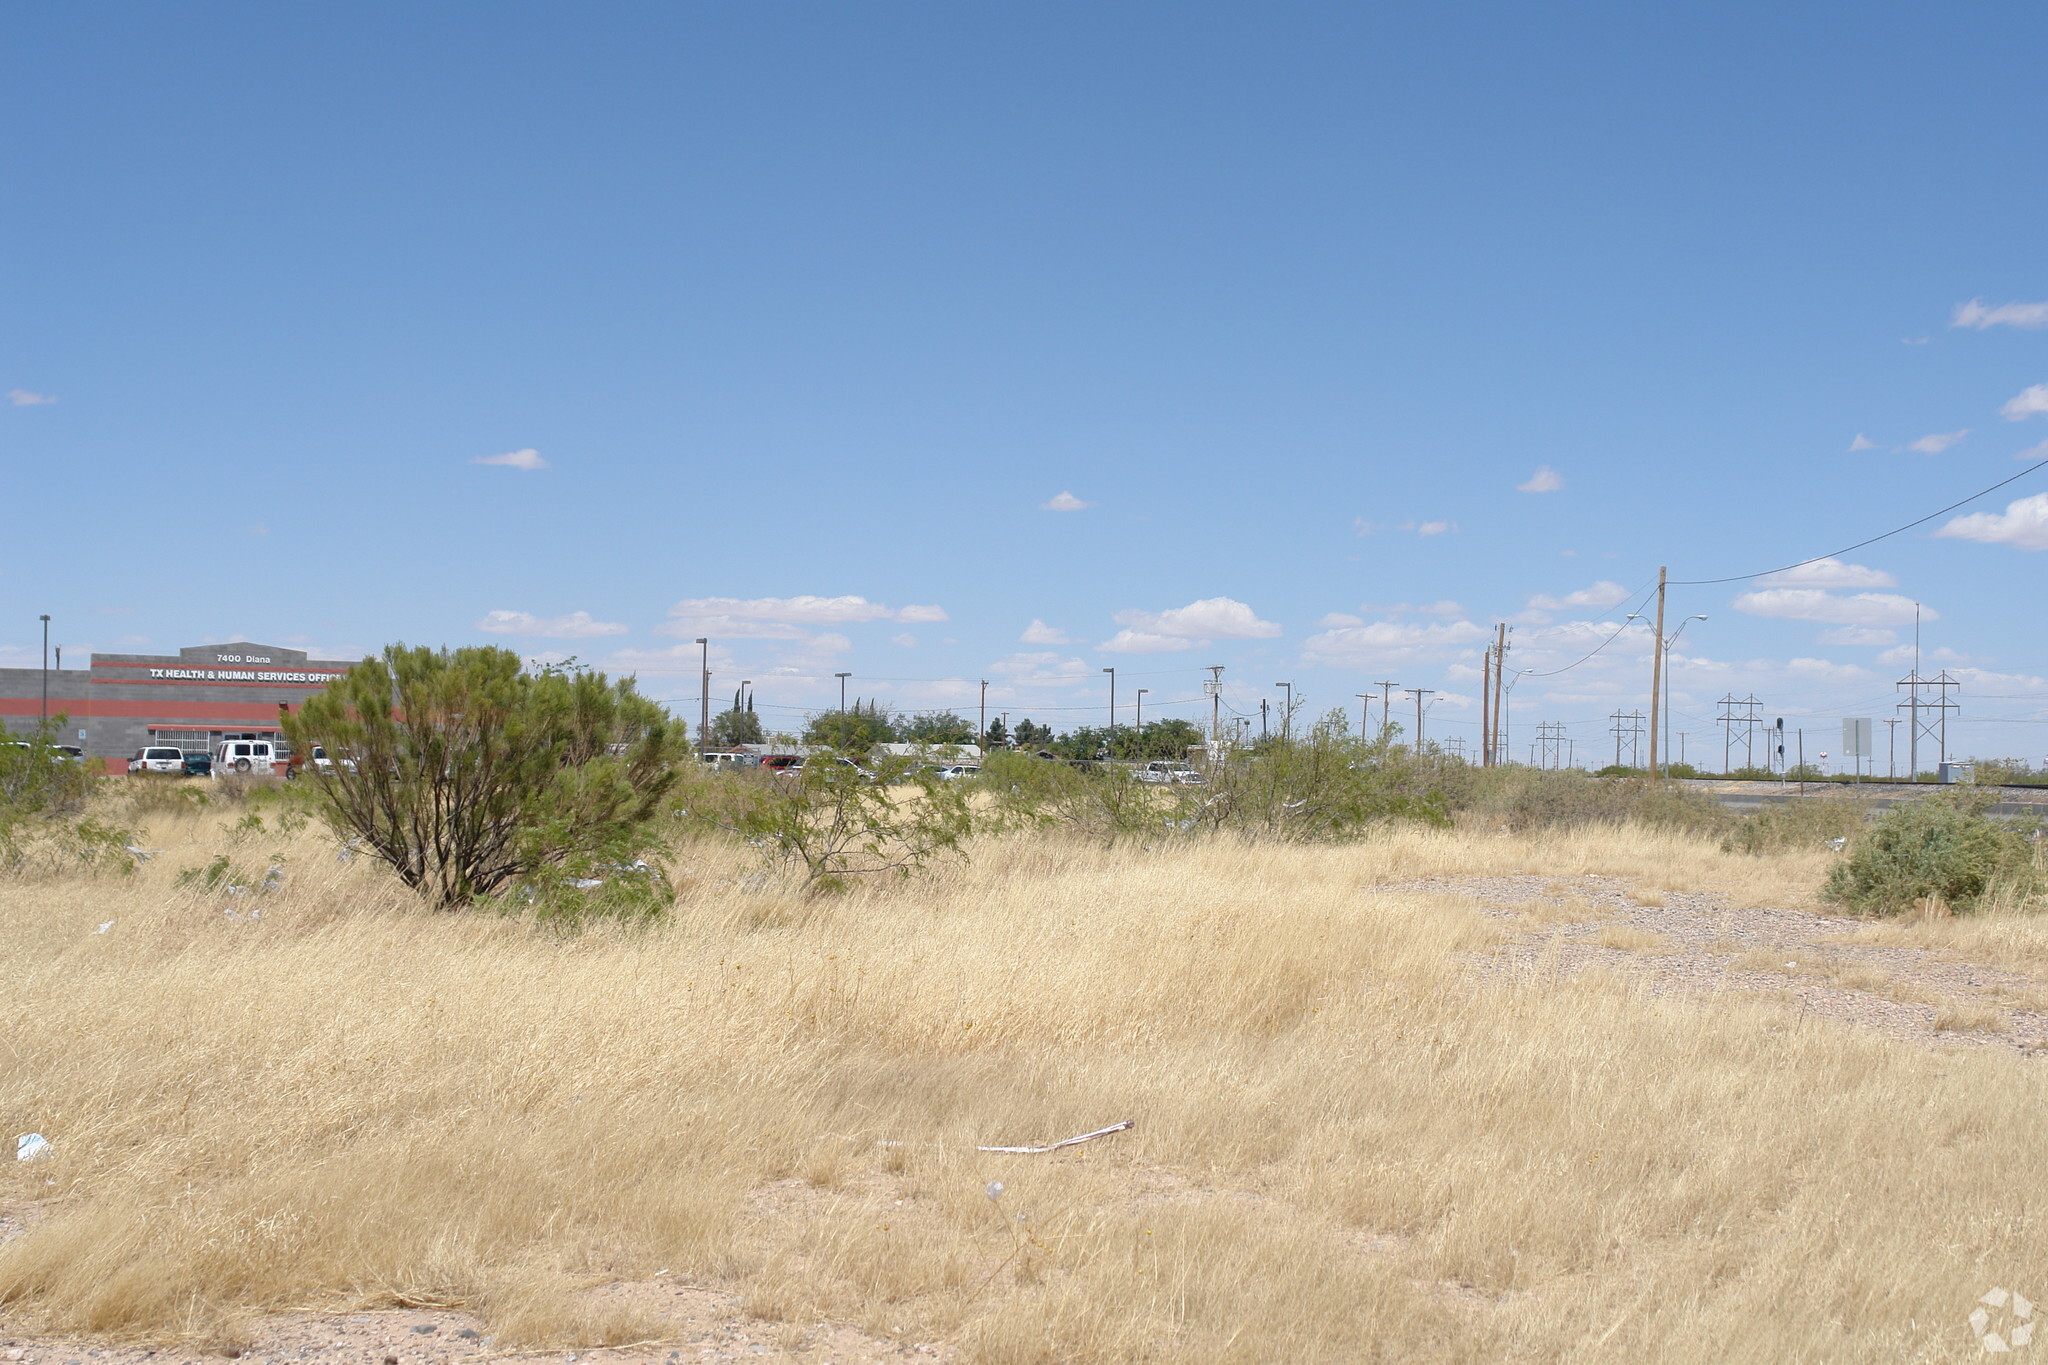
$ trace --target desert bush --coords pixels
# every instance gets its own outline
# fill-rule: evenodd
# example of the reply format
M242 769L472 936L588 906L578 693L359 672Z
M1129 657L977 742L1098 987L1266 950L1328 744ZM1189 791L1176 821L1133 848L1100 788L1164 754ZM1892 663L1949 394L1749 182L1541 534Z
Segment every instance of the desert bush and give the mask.
M800 870L808 891L841 891L857 880L910 875L941 856L958 853L976 825L965 784L938 781L922 769L914 773L907 759L879 759L866 766L828 751L810 755L793 776L743 772L717 775L722 791L705 791L694 812L697 823L741 837L762 850L770 861Z
M2039 890L2042 880L2034 846L2025 830L1988 814L1996 796L1988 792L1952 788L1898 804L1884 813L1831 870L1822 895L1856 914L1901 914L1921 903L1938 903L1958 912L1971 910L1989 896L2008 901L2024 900Z
M143 821L153 817L199 813L211 805L209 783L180 777L153 774L129 776L112 785L111 803L129 819Z
M26 737L26 744L13 742L16 737L8 734L8 742L0 743L0 811L13 816L71 816L82 810L93 791L96 777L55 747L55 737L67 718L60 715L45 721Z
M318 810L330 827L390 864L405 883L442 910L463 906L522 882L595 867L629 868L654 850L654 822L683 751L681 730L656 704L639 696L630 680L610 682L602 674L556 670L526 674L516 653L498 648L434 650L393 645L379 658L363 660L287 720L287 735L298 750L320 745L338 761L298 785L319 794Z
M1448 787L1453 769L1464 767L1393 746L1391 729L1372 739L1353 736L1341 711L1332 711L1298 736L1267 741L1251 754L1235 755L1210 774L1208 787L1179 789L1183 827L1228 830L1247 837L1318 843L1357 837L1377 822L1400 819L1442 826L1450 824Z
M993 831L1060 827L1109 846L1132 838L1157 837L1187 827L1180 800L1157 787L1137 782L1131 770L1121 765L1050 761L1025 753L990 753L975 784L990 797L984 824Z
M1826 796L1777 803L1737 819L1721 843L1722 851L1758 855L1787 849L1821 847L1850 838L1864 828L1870 807L1848 797Z
M1467 767L1446 773L1451 806L1474 823L1518 832L1633 823L1656 829L1698 833L1716 833L1729 823L1729 815L1714 799L1684 786L1632 777L1599 777L1576 770L1505 766L1490 769Z

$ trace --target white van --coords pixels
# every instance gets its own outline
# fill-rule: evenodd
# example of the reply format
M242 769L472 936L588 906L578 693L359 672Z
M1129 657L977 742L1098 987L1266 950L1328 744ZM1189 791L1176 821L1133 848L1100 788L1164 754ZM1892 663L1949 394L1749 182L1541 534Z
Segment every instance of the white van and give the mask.
M282 770L286 761L272 741L257 739L238 739L219 742L213 758L211 777L218 778L229 774L242 775L272 775Z

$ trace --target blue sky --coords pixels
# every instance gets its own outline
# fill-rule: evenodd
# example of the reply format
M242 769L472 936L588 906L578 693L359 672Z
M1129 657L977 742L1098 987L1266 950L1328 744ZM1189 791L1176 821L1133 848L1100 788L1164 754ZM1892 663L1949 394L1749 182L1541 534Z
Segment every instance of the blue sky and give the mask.
M1859 541L2015 473L2048 435L2047 308L2039 7L1769 6L879 5L4 6L0 455L12 517L0 551L0 663L33 662L45 610L68 657L245 637L349 656L390 642L484 642L601 662L694 714L697 635L714 639L715 695L750 677L769 716L795 718L852 687L906 707L990 705L1064 726L1106 716L1105 666L1155 714L1198 714L1205 665L1225 664L1226 703L1249 714L1285 680L1317 711L1386 680L1431 689L1431 734L1476 737L1478 641L1512 621L1516 749L1552 720L1597 754L1612 710L1648 707L1647 639L1632 629L1586 664L1555 674L1618 627L1662 563L1680 580L1751 573ZM1789 579L1673 590L1673 617L1705 612L1674 649L1677 728L1716 750L1715 699L1752 692L1827 749L1841 715L1890 715L1917 600L1926 658L1964 681L1957 754L2048 754L2048 649L2040 629L2047 470L1946 518Z

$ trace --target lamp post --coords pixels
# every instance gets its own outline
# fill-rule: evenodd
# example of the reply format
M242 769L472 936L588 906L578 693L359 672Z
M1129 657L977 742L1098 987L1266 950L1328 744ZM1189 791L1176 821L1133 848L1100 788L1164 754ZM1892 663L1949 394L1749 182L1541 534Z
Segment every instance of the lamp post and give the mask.
M694 642L700 644L700 727L697 747L700 755L708 751L709 737L709 686L710 672L708 666L708 637L696 637Z
M1663 759L1668 766L1671 744L1671 705L1670 701L1671 671L1669 656L1671 647L1693 621L1704 621L1709 618L1703 614L1695 614L1682 622L1662 644L1664 659L1661 671L1663 688L1662 706L1663 742Z
M846 711L846 693L847 679L851 676L850 672L838 672L833 675L839 679L840 687L840 694L839 709L842 714Z
M1283 738L1291 738L1291 719L1293 703L1292 688L1293 684L1289 682L1278 682L1273 685L1286 690L1286 708L1283 714Z
M988 748L987 725L987 690L989 685L987 680L979 680L980 694L980 716L978 737L978 747L986 752Z
M1109 676L1109 700L1108 731L1112 737L1115 727L1115 667L1107 667L1101 670Z
M40 619L42 624L43 640L41 687L41 705L40 718L43 731L47 731L48 705L49 639L49 625L52 618L49 614L41 614ZM48 738L45 734L39 736L39 740Z
M1136 709L1134 727L1142 740L1142 698L1150 690L1146 688L1138 688L1136 692Z

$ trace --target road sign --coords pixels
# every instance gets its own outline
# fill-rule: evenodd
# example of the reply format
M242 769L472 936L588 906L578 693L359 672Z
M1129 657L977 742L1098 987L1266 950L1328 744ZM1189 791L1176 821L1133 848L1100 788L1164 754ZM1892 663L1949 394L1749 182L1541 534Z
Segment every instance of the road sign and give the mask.
M1845 718L1842 723L1842 745L1845 756L1861 758L1872 756L1872 721L1868 718Z

